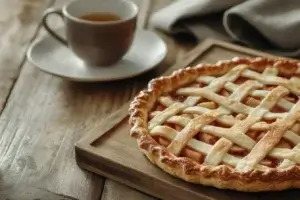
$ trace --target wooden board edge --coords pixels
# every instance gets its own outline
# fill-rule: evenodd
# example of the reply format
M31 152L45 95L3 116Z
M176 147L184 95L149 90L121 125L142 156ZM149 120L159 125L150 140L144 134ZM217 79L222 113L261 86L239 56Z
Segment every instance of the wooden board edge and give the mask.
M76 161L78 166L82 169L101 175L110 179L118 182L135 189L144 193L155 197L161 199L168 199L169 195L164 195L166 194L161 193L159 188L153 187L153 181L151 181L152 177L145 174L141 172L137 172L133 173L131 169L125 166L120 165L118 168L114 167L114 163L110 160L103 157L95 159L93 157L93 153L90 151L85 151L89 148L76 148ZM188 199L207 200L213 200L212 198L199 193L193 195L193 197ZM177 197L174 195L171 200L181 200L182 198ZM107 171L114 171L114 173L107 173ZM117 175L122 173L122 178ZM141 177L145 177L144 182ZM186 196L190 194L186 191ZM97 165L97 168L93 167ZM124 174L126 178L124 178ZM135 180L137 181L130 181ZM183 195L185 194L180 194Z
M75 143L75 147L81 148L82 147L86 144L87 145L91 145L94 141L98 139L106 133L115 127L119 124L128 116L127 111L128 113L129 103L131 102L125 102L120 108L109 115L102 121L106 123L101 123L101 124L95 127L91 130L86 131L86 132L85 136L84 136ZM126 112L126 116L124 118L122 114L125 112Z
M241 51L247 54L248 54L261 57L280 57L275 55L269 54L269 53L254 49L248 47L242 46L236 44L230 43L223 41L211 38L206 39L207 41L213 45L221 46L221 47L232 50L240 52Z
M281 56L272 54L270 53L255 49L253 49L249 47L243 46L236 44L230 43L223 41L211 38L208 38L206 39L208 43L212 43L212 46L215 45L228 49L233 50L238 52L242 52L248 54L260 57L265 57L278 58L282 58L290 60L299 61L299 59L288 57Z

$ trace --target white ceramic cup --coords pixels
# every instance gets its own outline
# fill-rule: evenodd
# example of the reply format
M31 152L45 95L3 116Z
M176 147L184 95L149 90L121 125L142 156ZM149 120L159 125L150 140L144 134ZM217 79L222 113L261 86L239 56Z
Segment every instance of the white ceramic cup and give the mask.
M135 31L138 12L138 8L131 0L75 0L64 5L62 9L52 9L48 10L44 13L43 22L44 27L49 33L53 37L63 44L68 46L74 53L86 63L94 65L110 65L121 59L129 49L132 43ZM47 17L52 14L56 14L63 18L65 25L66 38L63 38L57 34L50 28L47 22ZM84 15L94 13L111 13L119 16L120 20L110 21L91 21L79 18Z

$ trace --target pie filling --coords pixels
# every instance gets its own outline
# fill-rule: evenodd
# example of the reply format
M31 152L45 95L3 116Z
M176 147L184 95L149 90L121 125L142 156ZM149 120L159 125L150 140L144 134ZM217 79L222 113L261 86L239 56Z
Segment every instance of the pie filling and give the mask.
M251 168L263 169L268 168L286 168L300 163L300 157L298 153L300 149L300 123L299 119L300 105L298 96L300 92L296 87L300 80L297 75L281 77L277 68L267 66L263 72L256 71L245 65L239 65L221 76L200 76L191 83L159 97L157 101L149 113L148 129L153 138L161 145L166 147L170 152L179 157L188 157L201 164L212 165L227 165L231 167L240 169Z

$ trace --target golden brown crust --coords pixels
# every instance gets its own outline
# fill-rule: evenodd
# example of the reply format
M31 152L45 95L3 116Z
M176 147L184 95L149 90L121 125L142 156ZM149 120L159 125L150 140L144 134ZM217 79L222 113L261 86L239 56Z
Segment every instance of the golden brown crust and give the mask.
M272 65L279 69L280 74L287 75L291 75L295 73L300 66L298 62L279 58L257 58L253 59L243 58L234 58L233 60L221 61L214 65L208 64L201 64L194 67L190 67L176 71L171 75L154 79L149 83L148 88L140 92L131 103L129 110L130 117L129 122L131 126L131 135L137 139L138 145L141 151L147 156L150 161L158 166L168 173L189 182L212 186L224 189L230 189L250 192L283 190L290 188L300 188L300 170L299 166L295 165L289 168L283 169L270 168L266 171L262 171L254 169L247 172L240 172L231 167L226 165L212 166L201 164L186 157L177 157L167 151L165 147L159 144L152 138L147 129L148 117L148 111L152 108L158 97L165 93L189 83L193 81L200 75L222 75L238 64L245 64L250 65L250 68L263 71L265 66Z

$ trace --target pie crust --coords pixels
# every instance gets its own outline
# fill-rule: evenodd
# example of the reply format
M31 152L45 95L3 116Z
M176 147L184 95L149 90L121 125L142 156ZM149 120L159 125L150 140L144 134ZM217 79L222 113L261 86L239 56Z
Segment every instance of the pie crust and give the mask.
M300 65L297 61L278 58L237 58L221 61L215 64L201 64L176 71L171 75L153 79L148 85L147 89L140 91L131 103L129 110L131 130L130 135L137 139L139 149L143 152L152 163L158 166L166 172L185 181L225 189L252 192L281 190L300 187Z

